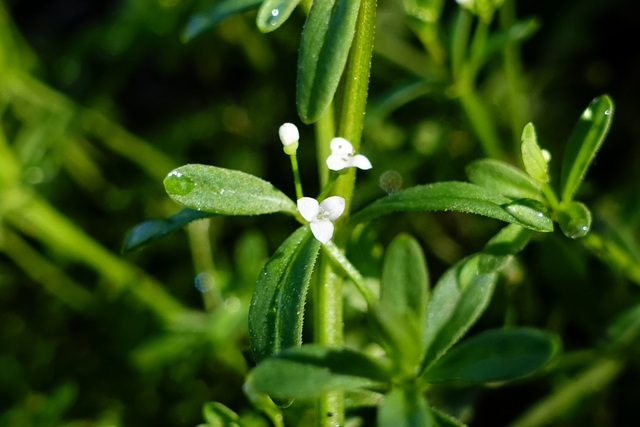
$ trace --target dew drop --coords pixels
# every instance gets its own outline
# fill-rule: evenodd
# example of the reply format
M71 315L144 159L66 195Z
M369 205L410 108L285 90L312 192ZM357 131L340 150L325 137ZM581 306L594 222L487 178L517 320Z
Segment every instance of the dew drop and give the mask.
M547 208L542 204L534 200L527 199L523 199L511 203L505 206L506 211L524 224L536 229L549 231L553 229L553 223L550 217L546 216Z
M571 239L575 239L583 237L590 231L591 223L591 214L588 208L583 203L573 201L561 209L558 213L558 221L561 229L564 234Z
M380 188L389 194L391 194L397 191L401 188L403 180L401 174L394 170L388 170L380 175L379 180L379 184Z
M192 179L177 171L173 171L165 178L164 183L165 187L168 193L180 196L188 195L194 188L196 184L194 183Z
M604 115L608 115L607 116L611 115L611 110L608 109L604 111Z

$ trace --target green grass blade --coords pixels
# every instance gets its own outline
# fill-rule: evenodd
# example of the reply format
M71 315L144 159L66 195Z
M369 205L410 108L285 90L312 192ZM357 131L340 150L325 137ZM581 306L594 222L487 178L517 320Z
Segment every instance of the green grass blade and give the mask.
M214 4L211 8L206 11L195 14L190 17L184 30L182 36L183 43L191 40L210 29L225 19L229 17L247 10L255 8L261 4L263 0L226 0Z
M264 0L258 11L256 18L256 24L259 30L264 33L272 32L281 26L289 17L297 5L299 4L300 0Z

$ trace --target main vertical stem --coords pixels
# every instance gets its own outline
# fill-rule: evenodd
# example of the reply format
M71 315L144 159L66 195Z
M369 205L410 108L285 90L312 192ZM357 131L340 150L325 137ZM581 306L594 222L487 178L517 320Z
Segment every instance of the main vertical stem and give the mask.
M354 38L345 72L341 108L338 119L337 133L351 142L355 150L359 150L362 133L372 55L375 23L376 0L361 0ZM327 255L320 253L318 282L315 288L315 342L321 345L338 346L343 345L343 334L342 282ZM344 394L340 392L332 392L318 399L316 407L316 426L321 427L339 426L344 424ZM355 184L355 170L351 167L348 172L337 179L333 193L345 198L346 208L341 220L336 224L337 230L334 241L339 248L344 248L347 235L340 233L341 223L348 217ZM327 143L325 135L318 144ZM325 123L323 129L330 127Z

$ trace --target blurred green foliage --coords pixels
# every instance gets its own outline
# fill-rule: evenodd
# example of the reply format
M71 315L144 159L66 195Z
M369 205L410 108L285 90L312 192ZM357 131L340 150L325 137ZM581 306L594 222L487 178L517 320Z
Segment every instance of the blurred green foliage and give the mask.
M39 2L10 0L0 4L0 426L197 425L205 402L219 401L242 416L250 405L240 389L249 366L246 319L254 282L263 263L295 226L288 218L214 218L196 223L137 252L118 254L127 231L140 221L174 215L180 208L163 193L162 178L176 166L191 162L232 168L263 177L293 195L293 187L276 132L280 123L295 120L295 74L300 31L305 17L300 9L277 31L264 35L255 28L255 10L234 16L185 45L180 39L190 15L210 7L213 1L133 0L84 2L69 0ZM517 163L520 132L526 122L535 122L540 144L559 159L577 117L594 94L609 93L616 102L616 118L610 134L581 189L580 198L593 209L593 233L575 244L557 234L538 238L508 270L478 328L506 322L554 329L562 338L568 355L548 376L500 389L472 388L429 391L471 426L506 425L524 413L519 425L548 415L559 426L635 426L635 391L640 381L637 337L640 296L640 198L637 191L640 160L637 93L640 64L627 45L635 33L636 3L621 1L516 2L518 17L535 18L536 30L522 46L520 78L522 98L509 100L500 56L490 58L477 79L477 94L493 119L507 158ZM482 156L480 145L461 107L439 83L441 75L409 29L401 2L379 2L369 106L362 149L377 168L360 178L354 205L369 201L399 187L464 177L465 164ZM373 222L351 243L352 261L366 275L379 274L382 248L400 231L410 231L425 248L435 277L458 259L481 248L499 225L493 220L456 214L406 213L387 224ZM366 341L361 312L348 308L349 342L354 345ZM302 167L302 180L312 192L316 171ZM456 4L452 0L443 4L443 23L449 23ZM299 151L301 165L314 165L313 149ZM304 127L300 144L312 140L312 128ZM423 29L421 41L432 47L429 29Z

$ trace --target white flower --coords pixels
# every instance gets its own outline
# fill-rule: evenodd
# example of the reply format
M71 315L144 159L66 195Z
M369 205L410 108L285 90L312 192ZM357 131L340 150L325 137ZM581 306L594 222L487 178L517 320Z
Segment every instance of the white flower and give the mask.
M354 150L352 144L344 138L340 137L336 137L331 140L330 145L331 153L325 162L330 170L338 171L350 167L356 167L364 170L371 169L372 165L368 158L360 154L354 155Z
M310 223L310 227L314 237L322 243L327 243L332 237L334 230L334 226L332 222L341 216L345 209L345 199L339 196L332 196L325 199L320 203L315 199L308 197L303 197L297 200L297 204L298 210L304 219Z

